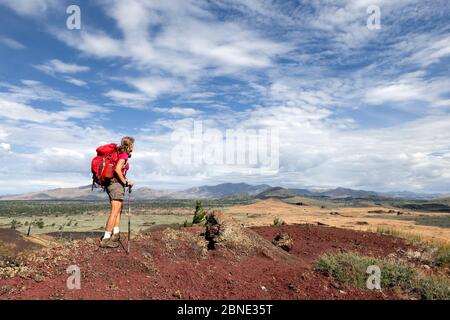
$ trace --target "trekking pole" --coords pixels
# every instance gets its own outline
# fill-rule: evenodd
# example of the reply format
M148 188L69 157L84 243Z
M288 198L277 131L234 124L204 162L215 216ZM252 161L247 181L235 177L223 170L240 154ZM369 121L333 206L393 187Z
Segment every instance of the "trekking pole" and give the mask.
M128 190L128 237L127 250L127 254L131 253L130 252L130 248L131 232L131 205L130 207L131 199L131 187L129 187Z

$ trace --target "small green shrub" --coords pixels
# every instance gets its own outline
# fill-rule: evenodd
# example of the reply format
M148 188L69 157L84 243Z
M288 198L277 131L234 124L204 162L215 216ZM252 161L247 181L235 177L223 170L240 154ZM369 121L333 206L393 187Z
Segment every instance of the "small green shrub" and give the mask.
M192 222L192 224L197 224L201 222L205 219L206 213L204 209L201 201L196 201L196 205L194 215Z
M40 229L44 228L44 224L45 225L43 220L42 219L38 219L40 220L37 220L35 224L36 224L36 226Z
M186 227L191 227L192 226L192 222L190 222L186 219L183 224L183 225L186 229Z
M286 225L285 221L284 221L281 219L277 217L277 218L274 219L273 225L276 226L281 226Z
M22 223L19 221L15 219L14 219L10 222L11 228L11 229L15 229L14 230L22 226Z
M365 288L368 275L366 272L368 266L373 265L377 265L377 261L375 258L359 256L359 255L351 253L343 253L339 254L324 254L317 259L315 267L316 271L328 274L332 276L337 280L342 283L352 286L352 287Z

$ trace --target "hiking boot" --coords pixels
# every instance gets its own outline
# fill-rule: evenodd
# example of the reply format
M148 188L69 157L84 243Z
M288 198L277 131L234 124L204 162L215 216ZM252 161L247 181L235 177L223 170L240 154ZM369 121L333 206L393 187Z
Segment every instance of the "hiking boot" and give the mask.
M112 241L112 238L105 239L103 237L100 243L100 247L103 248L117 248L119 245L120 244L116 241Z
M116 242L120 240L120 233L115 233L117 234L112 234L111 239L111 241Z

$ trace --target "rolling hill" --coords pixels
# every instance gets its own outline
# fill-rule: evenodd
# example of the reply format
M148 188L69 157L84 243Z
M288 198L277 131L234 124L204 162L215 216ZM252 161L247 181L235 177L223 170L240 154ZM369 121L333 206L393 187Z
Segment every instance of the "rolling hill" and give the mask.
M251 185L244 183L226 183L213 186L203 186L191 188L184 191L185 195L192 195L196 197L211 198L219 198L226 197L234 195L243 194L251 196L254 196L272 187L266 184L258 185Z
M256 198L261 199L275 198L282 199L289 198L297 196L296 192L292 190L280 187L275 187L266 190L256 195Z

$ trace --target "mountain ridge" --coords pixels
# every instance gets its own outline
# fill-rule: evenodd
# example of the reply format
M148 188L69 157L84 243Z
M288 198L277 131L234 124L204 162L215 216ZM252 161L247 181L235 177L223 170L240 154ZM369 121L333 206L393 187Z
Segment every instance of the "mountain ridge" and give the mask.
M267 184L252 185L245 183L223 183L216 185L206 185L194 187L179 191L160 190L147 187L136 188L133 192L133 198L137 200L192 199L204 198L205 199L214 199L230 197L253 197L258 199L275 198L287 198L296 196L313 197L326 197L335 199L344 198L391 198L414 199L430 199L439 198L439 195L431 195L419 194L405 191L399 192L380 192L352 189L340 187L324 190L315 190L303 188L286 188L278 186L273 187ZM58 188L40 191L21 194L9 195L0 196L0 200L73 200L88 201L107 200L107 196L100 187L91 191L91 185L69 188Z

